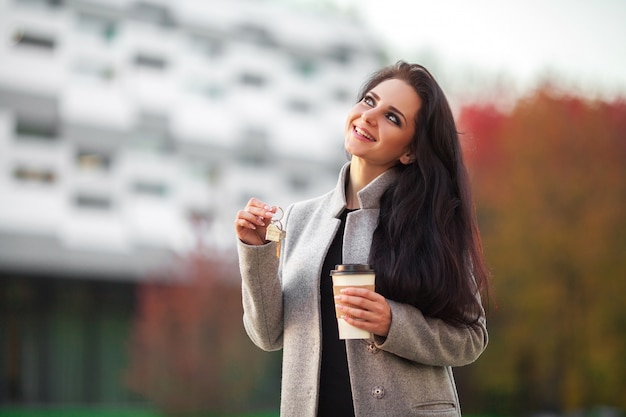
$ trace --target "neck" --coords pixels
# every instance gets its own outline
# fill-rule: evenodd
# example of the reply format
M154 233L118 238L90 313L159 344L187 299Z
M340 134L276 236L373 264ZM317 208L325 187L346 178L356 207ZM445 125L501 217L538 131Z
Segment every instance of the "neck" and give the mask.
M348 182L346 186L346 207L349 209L356 209L360 208L359 202L357 194L373 180L386 170L379 167L372 167L364 163L358 158L352 156L349 174Z

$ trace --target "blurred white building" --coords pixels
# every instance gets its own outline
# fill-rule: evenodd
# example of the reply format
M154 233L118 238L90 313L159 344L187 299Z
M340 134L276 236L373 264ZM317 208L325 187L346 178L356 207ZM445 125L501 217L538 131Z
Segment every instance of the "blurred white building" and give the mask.
M344 119L364 78L381 64L380 52L366 30L345 16L291 9L275 2L232 0L0 0L0 405L124 404L138 399L123 386L121 375L126 365L126 342L135 305L135 288L153 270L169 266L176 257L193 249L201 237L210 248L234 249L233 217L252 195L281 206L325 192L335 185L338 169L346 159L343 150Z
M0 0L0 243L0 268L12 270L38 270L60 274L117 276L138 279L176 253L184 253L196 245L198 229L209 245L231 247L235 239L232 225L235 214L252 195L284 207L294 201L318 195L334 186L339 166L346 160L343 150L344 119L364 78L381 64L381 52L366 30L346 16L291 9L284 5L266 1L218 0L141 1L121 0Z

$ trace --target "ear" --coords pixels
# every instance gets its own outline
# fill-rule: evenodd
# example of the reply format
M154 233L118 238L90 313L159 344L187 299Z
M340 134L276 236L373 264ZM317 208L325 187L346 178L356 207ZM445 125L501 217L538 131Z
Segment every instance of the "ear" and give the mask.
M403 165L409 165L415 161L415 159L411 153L412 152L407 152L407 153L401 156L399 160Z

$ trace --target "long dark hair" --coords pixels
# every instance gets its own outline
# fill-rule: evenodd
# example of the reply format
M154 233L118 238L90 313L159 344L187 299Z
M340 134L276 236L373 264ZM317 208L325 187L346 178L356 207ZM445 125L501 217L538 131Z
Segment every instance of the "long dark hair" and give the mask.
M416 129L410 146L415 161L407 165L398 164L399 178L382 196L378 225L374 233L369 262L376 269L376 290L387 298L416 306L426 316L438 318L455 325L471 325L476 323L481 313L480 291L487 289L488 274L483 258L479 233L470 191L469 179L463 161L459 139L451 109L443 92L433 77L423 66L400 61L377 72L366 82L361 91L359 99L380 83L389 79L400 79L412 86L422 101L416 119Z

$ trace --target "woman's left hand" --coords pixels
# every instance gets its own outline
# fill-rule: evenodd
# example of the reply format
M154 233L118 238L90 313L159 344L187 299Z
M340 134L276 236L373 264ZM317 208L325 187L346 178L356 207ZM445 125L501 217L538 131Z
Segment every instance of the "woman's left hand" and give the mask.
M339 310L344 313L344 320L349 324L379 336L385 337L388 335L391 324L391 309L386 299L381 295L373 291L363 288L349 287L341 290L341 295L335 296L335 302Z

